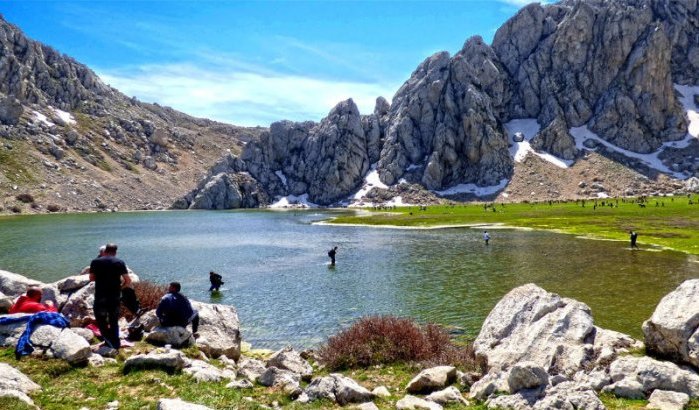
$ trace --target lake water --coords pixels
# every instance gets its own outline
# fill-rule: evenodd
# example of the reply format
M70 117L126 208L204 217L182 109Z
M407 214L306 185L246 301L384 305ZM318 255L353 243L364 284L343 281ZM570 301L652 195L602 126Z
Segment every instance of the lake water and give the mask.
M214 212L175 211L169 212L20 216L0 219L0 268L48 282L79 272L95 255L99 245L111 241L119 244L119 254L141 278L164 284L177 279L183 284L183 293L196 300L234 305L238 310L244 339L257 347L277 348L289 344L300 348L313 346L362 315L391 314L462 328L465 335L475 337L485 317L502 296L518 285L533 282L546 289L587 303L592 309L597 325L641 337L640 323L650 316L660 298L686 279L699 277L699 264L696 257L668 251L629 251L625 242L587 240L548 232L513 230L491 230L491 244L485 247L479 229L406 230L362 227L346 227L311 224L334 215L327 211L248 211ZM225 283L220 297L212 299L208 292L208 273L211 269L223 274ZM329 268L328 248L339 245L336 268Z

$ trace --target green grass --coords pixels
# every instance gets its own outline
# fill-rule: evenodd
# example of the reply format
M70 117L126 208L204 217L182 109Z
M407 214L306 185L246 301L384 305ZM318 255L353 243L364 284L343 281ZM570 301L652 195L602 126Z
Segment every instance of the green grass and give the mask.
M253 389L239 390L225 388L228 381L199 383L183 373L171 375L159 370L132 371L127 375L123 374L123 357L118 357L118 364L108 364L100 368L86 367L72 367L59 360L26 357L19 361L15 360L13 348L0 349L0 362L5 362L19 369L42 387L41 391L30 395L36 405L43 410L72 410L84 407L91 409L104 409L109 402L119 400L121 410L155 409L159 398L180 398L186 401L205 405L215 409L260 409L260 405L271 406L275 401L284 408L293 410L308 409L341 409L342 407L328 401L315 401L305 405L294 403L281 391L257 385ZM350 377L369 389L381 386L387 387L392 396L385 398L377 398L374 403L381 409L394 409L396 401L405 395L405 387L410 379L420 371L419 367L413 364L398 363L342 372L346 376ZM643 400L632 400L620 399L604 393L600 397L609 410L643 408L647 402ZM0 410L26 410L32 408L14 399L0 397ZM454 405L447 408L457 410L482 410L486 408L483 403L475 403L469 406ZM134 350L140 352L153 348L140 342ZM199 355L195 347L184 352L189 356ZM328 375L327 369L315 372L314 377ZM693 400L690 404L696 407L699 401ZM469 392L462 391L466 398Z
M32 183L36 182L36 178L31 169L32 165L28 166L27 159L28 158L27 149L24 142L18 141L12 141L13 150L8 150L0 147L0 171L11 183L20 184Z
M485 211L482 204L428 206L426 210L422 210L418 207L397 208L392 210L372 212L368 215L357 215L343 216L333 219L331 223L413 227L425 227L464 225L481 225L502 224L506 226L550 230L593 238L628 241L629 231L634 230L639 233L638 243L642 247L651 245L668 248L692 254L699 255L699 196L692 195L693 205L689 205L689 200L686 196L672 197L650 198L645 209L628 198L625 203L619 200L618 207L599 206L593 210L594 201L586 200L584 208L577 202L557 203L531 203L495 204L496 213L489 207ZM665 205L655 207L656 202Z

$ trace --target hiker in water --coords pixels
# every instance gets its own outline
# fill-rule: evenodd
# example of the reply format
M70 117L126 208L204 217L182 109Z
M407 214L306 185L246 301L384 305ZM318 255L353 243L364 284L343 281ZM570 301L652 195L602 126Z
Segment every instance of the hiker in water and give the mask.
M330 257L331 261L330 265L333 266L335 265L336 250L337 252L338 247L336 246L329 251L328 252L328 256Z
M484 231L483 234L483 239L485 243L485 245L487 245L489 244L490 236L488 232L486 231Z
M630 231L630 246L632 249L635 248L639 248L637 244L637 240L638 234L634 231Z
M209 290L210 292L215 291L219 291L220 286L224 284L222 280L222 276L213 271L210 271L209 276L211 286Z

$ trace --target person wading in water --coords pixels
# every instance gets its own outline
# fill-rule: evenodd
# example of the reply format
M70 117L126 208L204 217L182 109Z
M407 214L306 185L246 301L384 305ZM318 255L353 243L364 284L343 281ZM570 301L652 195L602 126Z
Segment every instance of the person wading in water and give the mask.
M328 252L328 256L330 257L331 261L330 265L333 266L335 265L336 250L337 252L338 247L336 246L329 251Z

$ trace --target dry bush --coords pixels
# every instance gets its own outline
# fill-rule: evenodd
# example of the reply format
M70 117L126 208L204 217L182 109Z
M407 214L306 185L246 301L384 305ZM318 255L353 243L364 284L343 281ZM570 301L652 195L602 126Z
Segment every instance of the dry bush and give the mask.
M15 198L20 201L24 203L33 203L34 201L34 199L32 195L28 193L23 193L21 194L17 194Z
M161 285L146 281L140 281L132 284L138 300L142 309L149 310L157 308L161 298L167 293L167 286ZM133 317L132 313L127 310L122 303L121 310L121 315L125 317L130 321Z
M17 213L17 214L22 212L22 208L16 205L14 205L10 207L10 209L13 213Z
M47 206L47 210L50 212L57 212L61 210L61 207L58 205L54 204L50 204L48 205Z
M447 332L439 326L432 324L421 326L408 319L389 316L362 317L350 327L329 338L327 343L319 349L320 360L331 370L364 367L380 364L388 364L400 362L421 362L431 364L447 364L469 369L478 369L472 346L457 346L451 341Z

